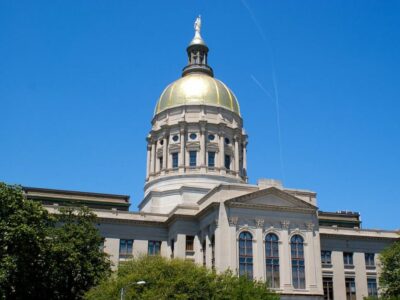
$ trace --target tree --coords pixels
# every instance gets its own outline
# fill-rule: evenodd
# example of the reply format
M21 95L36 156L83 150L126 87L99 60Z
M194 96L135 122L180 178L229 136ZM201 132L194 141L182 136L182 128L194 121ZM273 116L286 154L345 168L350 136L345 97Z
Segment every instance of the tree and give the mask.
M52 215L37 202L31 201L25 198L21 188L0 183L0 299L80 299L85 291L97 283L110 272L110 263L106 255L99 249L102 239L94 225L96 216L86 208L74 209L70 208L60 209L59 213Z
M392 299L400 299L400 240L398 240L390 246L381 253L380 259L382 270L380 277L380 285L382 289L382 293L385 298Z
M158 256L142 256L121 264L115 276L106 279L99 285L91 289L84 297L88 300L103 300L120 299L120 291L123 287L125 291L125 299L227 299L279 299L279 296L268 290L265 283L253 281L243 277L237 277L230 272L226 272L219 275L205 267L199 266L190 261L177 259L169 259ZM145 281L144 285L137 285L141 281Z

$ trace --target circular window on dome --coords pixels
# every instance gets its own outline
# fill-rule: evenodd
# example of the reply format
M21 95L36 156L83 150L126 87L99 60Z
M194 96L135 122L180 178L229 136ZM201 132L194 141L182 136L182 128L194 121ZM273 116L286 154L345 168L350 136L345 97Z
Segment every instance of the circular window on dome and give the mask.
M225 142L228 146L230 143L230 139L229 138L225 138Z
M213 134L209 134L208 136L208 140L211 141L213 141L215 139L215 135Z
M161 140L159 141L160 145L163 145L164 141L163 143L163 140Z
M189 136L191 140L195 140L197 138L197 134L193 133L192 132Z
M173 141L176 142L180 139L179 138L178 135L174 135L172 138Z

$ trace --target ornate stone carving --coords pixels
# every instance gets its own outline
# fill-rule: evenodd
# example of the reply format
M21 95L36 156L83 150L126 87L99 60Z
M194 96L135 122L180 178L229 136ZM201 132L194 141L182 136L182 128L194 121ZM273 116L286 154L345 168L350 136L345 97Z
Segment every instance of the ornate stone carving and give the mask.
M238 217L229 217L228 219L230 227L231 226L237 226L238 222Z
M256 218L255 221L256 227L259 228L263 228L265 220L264 222L264 219Z
M281 223L282 228L286 230L288 230L290 225L290 221L286 220L283 220Z
M305 224L307 229L307 230L312 231L314 230L314 225L315 227L314 223L307 223Z

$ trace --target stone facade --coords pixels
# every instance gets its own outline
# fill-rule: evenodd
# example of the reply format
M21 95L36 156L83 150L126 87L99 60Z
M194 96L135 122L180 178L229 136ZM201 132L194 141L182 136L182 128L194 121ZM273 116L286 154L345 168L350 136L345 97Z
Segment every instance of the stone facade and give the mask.
M360 214L345 212L328 213L318 211L316 192L285 188L280 181L269 179L260 179L257 185L247 184L247 135L244 129L238 102L232 91L221 82L213 78L213 71L207 64L208 48L200 34L200 26L197 22L195 37L187 48L189 63L184 69L182 78L168 86L162 94L156 107L150 132L147 137L147 162L145 190L138 212L128 211L130 197L126 196L31 188L24 188L27 197L42 202L49 211L55 213L60 205L85 205L92 208L99 218L98 229L105 238L104 251L109 254L115 268L123 261L141 254L156 253L163 256L187 259L220 272L230 269L235 273L266 281L286 299L359 299L375 293L379 276L379 253L398 238L398 232L361 229Z

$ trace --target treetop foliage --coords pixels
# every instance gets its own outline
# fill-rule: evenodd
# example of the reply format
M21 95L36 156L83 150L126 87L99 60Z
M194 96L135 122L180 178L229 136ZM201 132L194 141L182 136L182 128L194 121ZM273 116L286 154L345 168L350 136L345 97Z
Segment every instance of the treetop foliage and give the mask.
M120 264L116 275L102 281L100 285L91 289L84 297L88 300L103 300L120 299L120 292L123 287L125 291L125 295L124 299L163 299L230 299L279 299L279 296L269 291L265 283L252 281L244 277L238 277L230 272L226 272L222 274L217 274L211 270L196 264L190 261L178 259L169 259L159 256L143 256ZM144 280L145 284L141 285L136 283Z
M0 183L0 299L80 299L85 291L97 283L110 272L110 263L106 255L99 248L102 239L94 225L96 216L86 208L75 209L71 208L61 208L58 214L52 215L37 202L26 199L21 188Z

